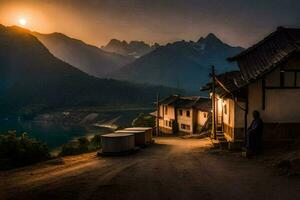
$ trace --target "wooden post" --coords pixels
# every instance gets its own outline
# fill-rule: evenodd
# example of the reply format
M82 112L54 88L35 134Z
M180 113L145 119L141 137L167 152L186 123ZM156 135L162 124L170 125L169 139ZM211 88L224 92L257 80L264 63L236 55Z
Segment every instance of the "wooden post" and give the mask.
M159 128L159 120L160 112L159 97L159 93L157 93L157 108L156 123L156 136L159 136L160 131Z
M246 104L246 106L244 116L244 146L246 147L247 141L247 137L248 121L248 102L249 104L248 100L249 102L248 97L248 87L247 89Z
M216 99L215 91L215 70L213 64L212 66L212 71L211 75L212 79L212 110L213 108L212 115L212 138L215 139L216 139L216 108L215 101L216 103L215 99L216 101L215 97Z

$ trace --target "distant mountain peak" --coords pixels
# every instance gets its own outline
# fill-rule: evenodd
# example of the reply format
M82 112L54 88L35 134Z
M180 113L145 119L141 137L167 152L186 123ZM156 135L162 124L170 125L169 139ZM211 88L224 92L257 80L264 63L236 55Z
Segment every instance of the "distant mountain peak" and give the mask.
M219 43L224 44L215 34L211 33L210 33L201 41L203 41L208 44L215 44Z
M114 72L111 76L112 78L150 84L165 85L177 88L181 88L190 91L198 92L198 88L209 80L209 74L211 65L213 64L217 66L216 71L220 73L227 71L235 70L237 66L226 61L226 58L241 52L242 49L230 46L224 43L213 34L209 34L205 37L201 37L197 42L191 41L185 41L183 40L170 43L160 47L148 54L123 67L119 70Z
M136 58L138 58L150 52L159 46L156 42L156 44L152 46L142 41L135 40L128 42L124 40L123 41L116 39L111 39L107 44L101 48L106 51L111 52L117 53L126 56L130 56Z
M38 38L50 51L54 55L60 59L76 67L84 72L97 77L103 77L115 70L117 70L124 65L130 63L133 59L130 57L119 55L115 53L110 53L103 50L95 46L86 43L80 40L73 38L61 33L57 32L52 33L48 34L41 34L37 32L32 32L32 34Z
M202 42L204 40L203 36L202 38L201 36L197 42L198 43Z
M213 33L209 33L206 37L205 39L218 39L216 35Z

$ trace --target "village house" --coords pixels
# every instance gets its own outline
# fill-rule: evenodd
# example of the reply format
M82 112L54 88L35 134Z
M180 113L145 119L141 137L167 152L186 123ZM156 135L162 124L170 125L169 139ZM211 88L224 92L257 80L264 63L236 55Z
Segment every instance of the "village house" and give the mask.
M195 96L191 97L186 97L177 95L173 95L164 99L159 102L158 111L158 117L159 129L161 133L166 134L175 134L179 133L186 134L191 134L199 132L209 125L208 121L211 110L211 101L207 98Z
M213 136L220 135L225 138L229 145L234 146L239 145L244 142L244 134L245 136L244 127L245 111L246 93L244 88L239 88L236 84L244 81L241 78L241 73L238 71L234 71L230 72L227 72L221 75L215 76L215 94L214 92L215 100L211 102L214 106L212 110L213 115L212 116L212 130ZM212 90L212 84L208 84L207 86L203 87L203 90ZM212 93L211 94L211 98L213 98Z
M213 133L223 132L225 137L229 142L238 142L245 139L246 128L250 125L252 118L252 112L255 110L259 111L264 122L263 138L266 143L275 145L279 142L288 141L300 136L300 33L300 29L293 29L280 27L275 31L258 43L237 55L228 59L231 62L237 62L239 67L240 71L225 73L214 77L213 82L215 87L212 87L212 83L208 84L204 89L209 89L213 92L211 96L214 104L213 115Z

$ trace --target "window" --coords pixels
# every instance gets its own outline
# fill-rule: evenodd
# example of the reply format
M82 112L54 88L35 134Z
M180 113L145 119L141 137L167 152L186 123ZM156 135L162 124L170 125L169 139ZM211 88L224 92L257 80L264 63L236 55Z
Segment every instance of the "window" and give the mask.
M189 117L190 117L190 111L186 111L186 116Z
M280 70L280 86L283 87L290 87L288 88L295 87L299 87L300 85L300 76L299 78L300 72L298 71L286 71L282 70L281 72Z
M179 114L181 117L183 113L182 110L179 110Z
M171 127L172 127L172 121L165 120L164 124L166 125L164 126Z
M224 114L227 115L227 104L225 102L224 107Z
M295 86L295 72L284 72L284 87L291 87Z
M191 130L190 129L190 125L182 124L181 125L181 129Z
M166 116L168 113L168 106L166 106L164 108Z
M190 130L190 125L186 125L186 129L189 130Z

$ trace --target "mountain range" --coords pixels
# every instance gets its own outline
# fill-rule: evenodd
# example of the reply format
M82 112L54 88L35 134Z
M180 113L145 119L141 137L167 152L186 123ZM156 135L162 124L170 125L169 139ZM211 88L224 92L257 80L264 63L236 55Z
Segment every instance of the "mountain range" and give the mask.
M38 38L50 51L53 54L58 58L68 63L89 74L98 77L104 77L108 74L119 69L123 66L133 61L135 59L130 56L121 55L116 53L111 52L107 52L95 46L87 44L80 40L69 37L61 33L42 34L35 32L31 33Z
M147 54L157 48L160 45L157 43L153 44L155 45L150 45L146 43L143 41L132 41L128 43L127 41L121 41L116 39L112 39L108 44L102 47L102 49L108 52L112 52L120 54L120 55L129 56L133 58L139 58Z
M105 46L101 48L87 44L80 40L71 38L61 33L43 34L34 32L33 34L57 57L66 62L91 75L102 78L110 78L139 83L145 83L155 85L164 85L186 90L194 94L199 93L199 88L209 81L209 75L211 69L211 65L215 65L217 73L221 73L237 69L237 65L226 62L226 58L241 52L244 48L231 46L225 43L212 33L208 34L206 37L202 37L197 41L179 41L160 46L156 44L152 46L142 41L133 41L129 42L113 39Z
M67 107L88 106L119 105L151 105L154 100L158 91L166 95L177 91L168 88L162 87L154 87L146 85L135 84L127 82L107 79L100 79L87 74L67 63L57 58L34 36L28 31L18 27L6 27L0 24L0 113L17 113L26 114L50 109L54 109Z
M163 85L182 89L196 93L198 93L200 87L209 81L209 75L212 65L215 65L217 73L220 73L237 69L237 65L226 62L226 58L237 54L243 50L243 48L231 46L223 42L213 34L209 33L205 38L201 37L198 41L180 41L161 46L121 68L110 75L111 78L122 80L126 80L138 83L147 83L157 85Z

